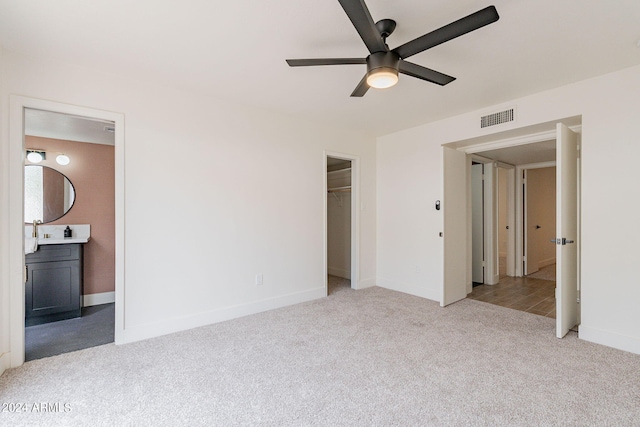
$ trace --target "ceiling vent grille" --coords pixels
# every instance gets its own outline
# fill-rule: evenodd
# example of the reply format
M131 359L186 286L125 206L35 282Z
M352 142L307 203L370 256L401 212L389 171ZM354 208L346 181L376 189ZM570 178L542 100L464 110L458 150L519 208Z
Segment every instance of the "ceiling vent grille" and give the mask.
M499 112L486 115L481 117L481 128L484 128L497 125L514 121L515 117L514 108L511 108L504 111Z

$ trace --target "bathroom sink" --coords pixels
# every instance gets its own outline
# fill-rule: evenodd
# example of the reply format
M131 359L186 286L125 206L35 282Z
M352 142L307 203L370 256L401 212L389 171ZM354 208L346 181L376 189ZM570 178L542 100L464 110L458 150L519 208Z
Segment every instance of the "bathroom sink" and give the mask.
M57 224L53 225L45 224L39 224L37 227L37 245L82 244L89 243L91 234L89 224ZM33 227L30 223L25 226L25 250L32 242L27 240L33 238ZM72 230L72 237L63 237L68 227Z

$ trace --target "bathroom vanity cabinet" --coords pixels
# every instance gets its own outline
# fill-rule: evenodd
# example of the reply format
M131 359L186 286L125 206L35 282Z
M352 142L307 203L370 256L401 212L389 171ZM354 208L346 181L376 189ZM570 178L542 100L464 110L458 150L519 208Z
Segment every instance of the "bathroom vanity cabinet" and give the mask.
M25 290L26 313L25 318L26 326L30 326L77 317L81 316L81 301L83 278L83 244L54 244L39 246L37 251L25 256L27 275Z

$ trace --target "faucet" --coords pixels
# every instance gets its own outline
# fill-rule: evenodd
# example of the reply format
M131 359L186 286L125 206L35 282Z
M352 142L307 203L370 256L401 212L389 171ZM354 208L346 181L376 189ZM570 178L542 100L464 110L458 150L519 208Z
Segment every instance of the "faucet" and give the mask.
M40 220L34 220L33 223L33 227L32 236L33 238L37 238L38 237L37 228L38 224L42 224L42 221Z

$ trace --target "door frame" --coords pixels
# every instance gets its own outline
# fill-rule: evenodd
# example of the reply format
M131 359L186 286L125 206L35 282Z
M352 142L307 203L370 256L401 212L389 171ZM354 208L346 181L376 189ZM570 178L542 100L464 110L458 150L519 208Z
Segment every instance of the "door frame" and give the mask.
M24 132L24 110L27 108L85 117L90 119L109 120L115 123L115 140L114 144L115 166L115 249L116 254L115 271L115 324L114 335L116 344L121 344L124 338L125 272L124 242L125 216L124 166L125 162L124 149L124 114L16 95L10 95L9 124L9 222L8 226L9 234L9 278L8 282L10 334L10 364L12 368L23 364L25 357L25 298L24 267L25 263L24 252L24 163L25 155Z
M499 165L504 165L503 163L475 154L468 155L468 161L483 164L483 180L482 184L483 190L483 242L484 261L483 284L493 285L499 283L498 227L498 190L497 169ZM468 229L473 232L472 218L469 218ZM508 217L512 211L509 209ZM467 290L471 293L471 288Z
M351 238L350 271L351 289L360 289L359 261L360 209L360 160L359 156L344 153L325 150L323 153L323 241L324 249L323 253L324 263L324 273L325 293L328 294L328 214L327 159L330 157L351 162Z
M484 284L487 276L487 260L490 256L490 251L488 251L486 245L488 236L486 222L488 218L487 212L487 206L492 204L484 197L487 196L485 176L485 168L488 169L485 163L472 159L470 179L471 193L471 221L470 225L471 235L472 254L471 258L472 268L471 272L473 284L480 283ZM482 169L474 169L478 167ZM479 177L476 175L480 173ZM491 165L491 163L486 164Z

